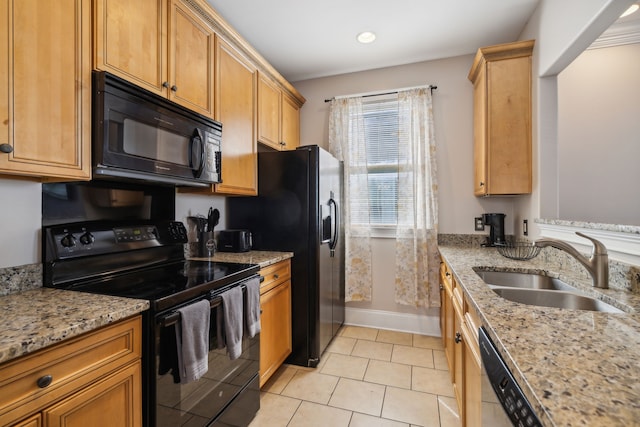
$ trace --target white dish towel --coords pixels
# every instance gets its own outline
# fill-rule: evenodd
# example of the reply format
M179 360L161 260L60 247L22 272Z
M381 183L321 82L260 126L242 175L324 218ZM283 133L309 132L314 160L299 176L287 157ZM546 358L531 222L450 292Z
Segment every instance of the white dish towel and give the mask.
M175 326L178 361L178 366L181 385L197 380L203 376L208 370L209 336L211 306L209 300L202 300L176 310L180 313L180 319L179 324Z

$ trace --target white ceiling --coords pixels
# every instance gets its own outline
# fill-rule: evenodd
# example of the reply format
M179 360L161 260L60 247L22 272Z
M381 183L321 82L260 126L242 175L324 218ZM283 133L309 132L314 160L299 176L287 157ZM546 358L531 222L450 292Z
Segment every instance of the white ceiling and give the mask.
M475 53L480 46L516 41L540 0L323 0L208 0L206 1L290 82L345 73ZM356 35L364 30L376 32L378 40L365 46L356 41Z

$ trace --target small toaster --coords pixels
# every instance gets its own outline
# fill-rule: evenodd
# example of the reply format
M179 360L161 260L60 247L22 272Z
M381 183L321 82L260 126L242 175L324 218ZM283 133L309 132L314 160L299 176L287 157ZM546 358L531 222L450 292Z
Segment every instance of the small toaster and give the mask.
M250 230L220 230L218 237L218 241L217 250L223 252L247 252L251 250L252 244L252 236Z

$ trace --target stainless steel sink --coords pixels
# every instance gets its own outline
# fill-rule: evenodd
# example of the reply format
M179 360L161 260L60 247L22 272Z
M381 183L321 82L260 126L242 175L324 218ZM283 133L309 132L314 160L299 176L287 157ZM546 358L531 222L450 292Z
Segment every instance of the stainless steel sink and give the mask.
M623 313L623 311L600 300L573 292L548 290L500 287L496 287L492 290L503 298L512 301L524 304L539 306L582 310L586 310L616 313Z
M537 289L564 290L573 291L577 291L577 289L558 279L538 274L532 273L509 272L503 271L478 271L477 273L486 283L490 285L512 287L516 288Z
M533 273L496 271L475 271L495 293L505 299L519 303L538 306L607 312L614 313L622 313L625 312L609 304L585 294L581 291L559 279Z

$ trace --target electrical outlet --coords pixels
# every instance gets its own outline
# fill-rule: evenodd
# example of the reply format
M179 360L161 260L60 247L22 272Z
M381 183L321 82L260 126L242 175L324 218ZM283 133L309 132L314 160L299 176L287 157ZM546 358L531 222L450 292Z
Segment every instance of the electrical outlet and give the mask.
M524 236L528 236L528 221L529 220L525 219L523 221L523 234Z
M475 231L484 231L485 228L484 223L482 217L475 217L474 220Z

